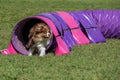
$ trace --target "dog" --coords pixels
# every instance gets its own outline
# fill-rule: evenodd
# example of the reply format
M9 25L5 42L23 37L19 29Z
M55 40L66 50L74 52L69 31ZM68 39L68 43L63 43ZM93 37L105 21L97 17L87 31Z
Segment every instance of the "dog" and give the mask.
M29 51L28 56L30 56L34 54L35 53L36 53L40 56L44 56L46 53L46 47L49 43L50 42L51 32L49 26L43 22L38 22L40 23L36 23L30 28L28 38L28 43L26 44L26 48L30 50L27 51Z

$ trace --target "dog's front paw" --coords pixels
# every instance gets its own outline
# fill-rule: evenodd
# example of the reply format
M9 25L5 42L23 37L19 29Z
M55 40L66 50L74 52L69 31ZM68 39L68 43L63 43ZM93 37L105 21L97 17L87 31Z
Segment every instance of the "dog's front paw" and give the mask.
M32 56L32 53L29 53L28 56Z
M46 54L45 50L47 50L43 47L41 47L39 51L40 51L39 54L39 56L44 56Z
M39 54L39 56L43 57L45 54Z

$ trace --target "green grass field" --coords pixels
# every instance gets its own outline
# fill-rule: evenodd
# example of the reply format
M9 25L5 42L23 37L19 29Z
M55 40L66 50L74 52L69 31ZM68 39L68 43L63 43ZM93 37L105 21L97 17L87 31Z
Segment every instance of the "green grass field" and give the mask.
M107 39L106 43L91 44L85 45L80 45L74 46L72 50L68 55L60 56L55 56L52 52L45 56L44 57L32 56L31 57L18 54L19 55L1 55L0 53L0 80L120 80L120 40L118 39ZM51 11L66 10L72 10L93 9L119 9L120 7L120 0L0 0L0 49L2 49L6 48L10 40L12 30L17 21L28 16L30 16L38 13Z

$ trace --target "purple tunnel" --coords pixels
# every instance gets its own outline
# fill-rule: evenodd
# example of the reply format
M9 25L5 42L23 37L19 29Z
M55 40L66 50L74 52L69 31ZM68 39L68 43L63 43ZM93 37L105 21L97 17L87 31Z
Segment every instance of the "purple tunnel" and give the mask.
M69 51L65 51L68 52L72 49L72 46L77 45L77 41L80 41L80 42L82 44L86 43L87 45L89 42L92 43L104 42L106 41L105 38L120 38L120 10L79 10L75 11L65 11L53 12L49 12L37 14L33 16L28 17L21 20L16 24L12 32L11 43L14 50L15 48L15 51L20 53L26 55L28 54L28 50L25 47L26 44L28 40L28 36L29 30L31 27L31 25L33 25L38 22L42 21L46 23L50 27L51 31L53 34L51 38L50 43L46 46L47 50L48 51L52 49L56 49L56 46L61 47L59 50L61 55L62 53L61 49L62 50L65 48ZM63 46L59 44L64 42L64 46ZM77 33L80 33L76 31L83 31L79 34ZM59 42L57 41L59 40L58 37L60 37L61 38ZM83 40L86 39L90 40L88 42L87 40L85 41ZM74 19L74 23L70 21ZM74 34L78 36L76 38L74 35ZM70 16L70 18L69 19L66 17ZM66 20L68 20L67 22L66 24ZM5 53L1 51L3 50L0 51L3 53ZM82 40L84 42L81 42ZM67 47L63 47L65 46ZM59 14L60 13L62 14ZM71 23L68 23L69 22ZM54 26L56 27L53 27ZM78 38L79 37L81 38ZM9 54L9 51L8 52Z

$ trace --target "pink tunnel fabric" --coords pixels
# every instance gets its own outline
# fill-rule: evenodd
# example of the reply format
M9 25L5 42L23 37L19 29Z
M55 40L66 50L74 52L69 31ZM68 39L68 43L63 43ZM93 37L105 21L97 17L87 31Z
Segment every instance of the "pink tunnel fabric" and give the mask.
M78 44L88 44L89 42L89 40L85 35L80 29L79 25L75 22L74 18L69 14L65 12L59 11L56 12L63 18L63 19L67 24L71 30L73 36L77 43Z

